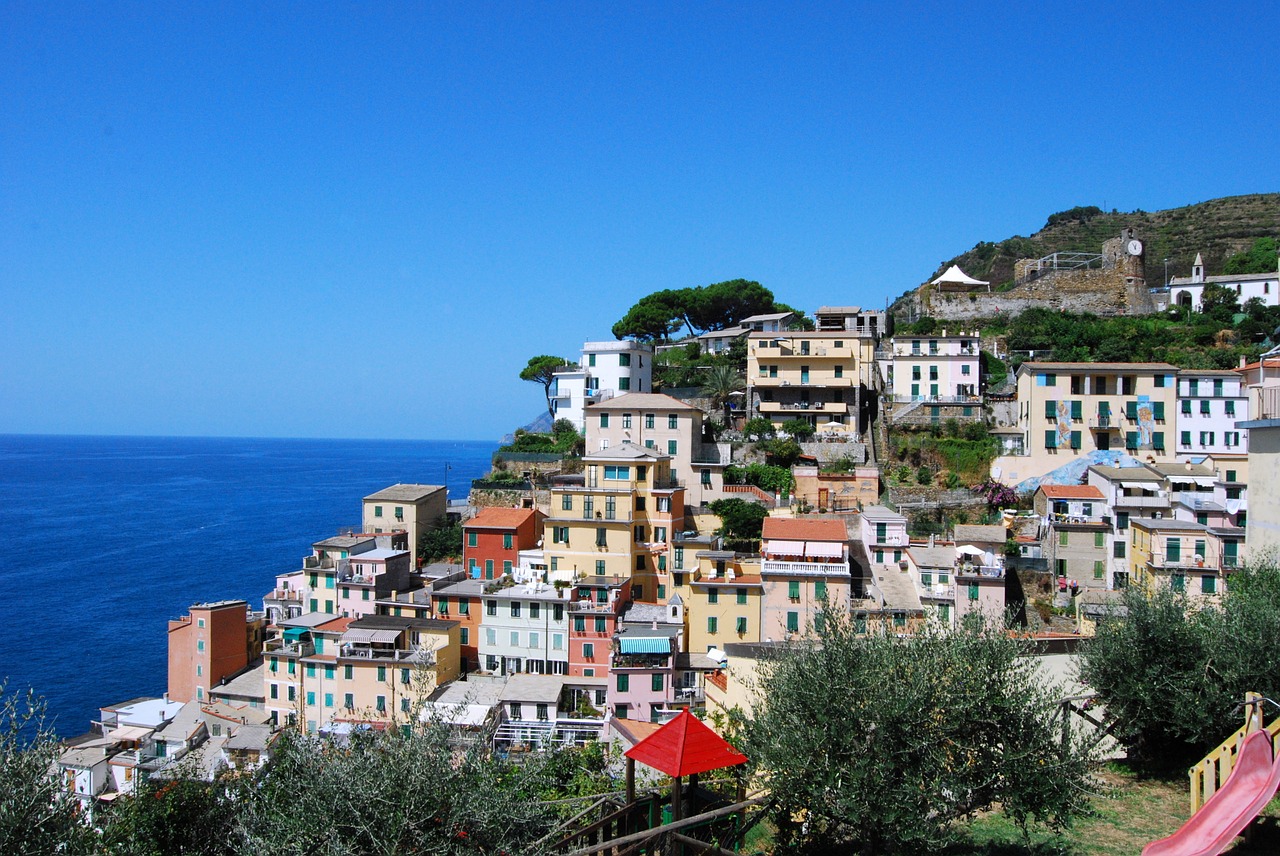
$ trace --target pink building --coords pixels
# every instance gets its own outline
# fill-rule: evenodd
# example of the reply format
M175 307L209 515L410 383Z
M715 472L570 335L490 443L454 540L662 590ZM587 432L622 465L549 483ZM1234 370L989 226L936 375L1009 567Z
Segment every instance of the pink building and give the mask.
M573 587L569 609L570 621L568 674L573 677L604 677L608 675L613 636L617 632L619 616L631 599L631 580L618 577L590 576L577 581Z
M828 607L848 612L851 592L848 533L844 520L803 518L793 519L769 517L764 519L761 568L763 590L761 630L765 640L779 641L804 635L821 621L822 610Z

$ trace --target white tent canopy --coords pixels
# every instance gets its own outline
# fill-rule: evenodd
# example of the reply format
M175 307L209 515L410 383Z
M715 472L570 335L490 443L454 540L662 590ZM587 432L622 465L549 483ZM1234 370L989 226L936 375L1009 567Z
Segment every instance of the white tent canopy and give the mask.
M985 285L989 285L989 282L977 280L964 273L958 266L953 264L941 275L930 283L935 285L940 284Z
M980 556L984 555L984 551L976 546L970 545L964 545L956 548L957 555L965 555Z

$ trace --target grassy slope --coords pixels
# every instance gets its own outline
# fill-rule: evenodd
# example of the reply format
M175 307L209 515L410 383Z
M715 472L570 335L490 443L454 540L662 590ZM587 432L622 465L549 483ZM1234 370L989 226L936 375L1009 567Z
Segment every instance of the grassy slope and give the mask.
M1169 276L1188 276L1196 253L1202 253L1209 272L1219 272L1225 257L1248 248L1256 237L1280 236L1280 194L1272 193L1221 198L1160 212L1107 212L1084 221L1073 221L1047 226L1029 237L1017 236L996 243L984 242L939 266L925 281L932 280L954 262L970 275L997 285L1012 281L1014 262L1021 258L1037 258L1058 251L1100 252L1103 242L1118 235L1123 227L1133 227L1147 245L1148 282L1154 286L1164 278L1164 258L1169 258Z

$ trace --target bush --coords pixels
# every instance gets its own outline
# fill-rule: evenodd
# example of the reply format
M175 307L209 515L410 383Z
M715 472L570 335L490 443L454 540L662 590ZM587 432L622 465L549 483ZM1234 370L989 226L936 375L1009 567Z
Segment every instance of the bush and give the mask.
M806 440L812 437L817 431L807 419L791 419L783 422L780 427L783 432L799 440Z
M761 440L772 438L774 435L774 429L773 424L769 419L761 417L754 417L746 422L743 428L743 433L747 438Z
M916 473L916 479L919 484L923 486L931 485L933 478L933 474L928 466L921 466Z
M739 499L720 499L709 503L710 510L720 518L722 525L719 532L727 538L750 541L757 540L761 537L763 521L768 514L766 509L761 505Z

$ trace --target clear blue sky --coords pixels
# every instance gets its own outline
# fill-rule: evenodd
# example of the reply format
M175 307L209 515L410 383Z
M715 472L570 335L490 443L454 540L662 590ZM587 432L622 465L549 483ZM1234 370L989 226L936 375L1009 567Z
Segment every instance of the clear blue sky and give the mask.
M823 303L882 305L976 242L1035 232L1050 213L1077 205L1153 210L1277 187L1277 6L1271 3L1161 4L669 4L155 4L4 2L0 15L0 432L492 439L541 411L541 389L515 377L532 354L575 355L584 340L603 338L633 300L651 291L743 277L762 281L780 300L810 311Z

